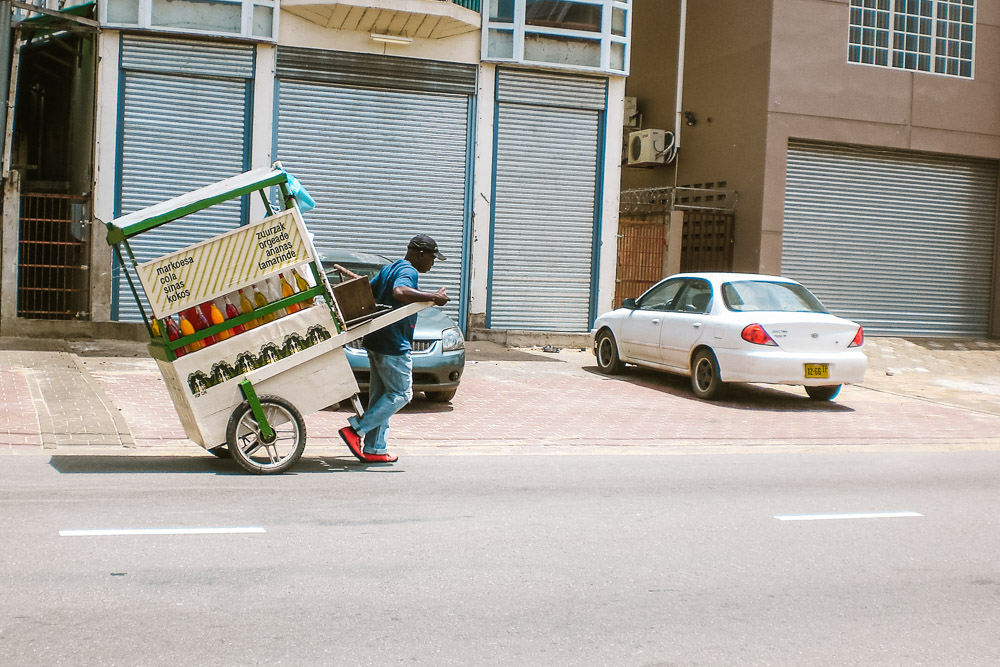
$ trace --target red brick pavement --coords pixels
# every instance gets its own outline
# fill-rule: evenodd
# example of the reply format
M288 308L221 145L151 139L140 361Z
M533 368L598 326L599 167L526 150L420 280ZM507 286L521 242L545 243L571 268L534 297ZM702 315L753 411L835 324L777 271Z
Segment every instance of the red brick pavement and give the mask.
M27 379L23 371L16 369L0 369L0 403L3 407L4 420L0 425L0 449L15 450L22 448L38 449L42 443L39 420Z
M847 387L834 403L812 402L799 387L735 386L723 400L709 403L692 398L686 379L638 369L611 379L597 373L590 353L565 351L531 361L485 361L469 364L457 396L451 404L437 404L418 398L393 419L390 440L396 448L486 452L495 446L520 451L572 448L588 445L654 447L674 445L800 446L817 445L946 447L998 438L1000 415L992 415L861 387ZM151 359L105 359L89 364L91 374L128 423L137 447L196 446L186 438L155 364ZM315 412L306 416L309 446L342 447L336 431L346 423L348 410ZM6 385L18 387L11 395L26 395L23 376L5 371ZM31 415L25 403L25 420Z

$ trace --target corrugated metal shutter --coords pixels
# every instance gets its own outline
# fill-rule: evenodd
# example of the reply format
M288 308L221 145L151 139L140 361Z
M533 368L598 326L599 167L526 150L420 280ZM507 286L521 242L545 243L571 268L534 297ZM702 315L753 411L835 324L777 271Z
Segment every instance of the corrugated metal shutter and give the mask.
M502 70L499 74L494 215L491 261L491 286L487 324L489 328L584 332L590 327L595 225L595 206L601 114L597 109L604 109L606 80L597 85L594 79L533 73L514 73ZM569 103L583 108L566 108Z
M501 102L513 102L543 106L553 106L561 108L586 109L601 111L606 108L607 79L591 77L518 70L500 69L497 75L497 100Z
M833 313L860 322L870 334L986 336L988 327L997 208L997 162L910 152L877 151L870 148L793 142L789 144L784 222L782 273L806 284Z
M451 301L443 310L458 321L460 305L464 300L462 278L468 150L469 96L457 94L356 88L325 84L279 80L277 159L302 182L314 199L317 207L304 216L318 246L380 254L393 259L404 256L408 240L417 233L433 235L447 261L437 262L429 274L421 276L421 288L447 287Z
M231 46L181 40L122 38L123 87L119 210L116 215L123 215L239 173L248 168L249 97L254 68L254 47L245 45ZM129 242L139 262L146 261L229 230L245 222L242 203L233 201L201 211L139 236ZM117 320L141 321L138 308L126 281L117 270Z
M281 79L334 84L350 87L377 88L426 92L438 92L471 95L476 93L477 69L475 65L351 52L344 52L297 47L278 46L275 75Z

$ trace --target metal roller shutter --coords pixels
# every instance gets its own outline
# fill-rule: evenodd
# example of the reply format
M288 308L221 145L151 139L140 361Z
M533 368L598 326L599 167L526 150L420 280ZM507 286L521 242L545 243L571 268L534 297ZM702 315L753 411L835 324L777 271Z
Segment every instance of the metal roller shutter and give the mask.
M174 40L151 40L125 37L122 43L123 90L119 177L119 215L123 215L239 173L248 168L249 98L253 73L254 47L245 45L231 46ZM244 205L236 200L201 211L142 235L129 242L139 263L229 230L246 222ZM112 311L121 322L142 320L128 284L118 269Z
M497 144L488 328L575 332L588 331L591 322L597 193L601 122L601 111L605 103L606 81L589 78L501 71L498 76ZM564 108L570 103L578 108Z
M877 151L870 148L793 142L789 144L784 222L782 273L806 284L833 313L860 322L870 334L890 335L981 336L987 335L997 211L997 162L910 152Z
M316 207L304 216L318 246L380 254L393 259L404 256L408 240L419 232L433 236L448 261L437 262L429 274L421 277L421 288L447 287L451 301L443 310L458 322L464 298L462 283L468 171L470 98L463 94L355 88L328 84L280 80L276 159L302 182L316 202Z

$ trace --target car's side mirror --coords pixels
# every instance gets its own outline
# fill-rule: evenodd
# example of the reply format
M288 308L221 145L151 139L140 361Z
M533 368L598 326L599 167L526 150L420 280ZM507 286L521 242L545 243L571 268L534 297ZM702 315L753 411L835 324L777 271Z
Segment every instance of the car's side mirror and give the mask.
M627 309L634 310L636 307L636 302L634 298L625 298L622 303L622 307Z

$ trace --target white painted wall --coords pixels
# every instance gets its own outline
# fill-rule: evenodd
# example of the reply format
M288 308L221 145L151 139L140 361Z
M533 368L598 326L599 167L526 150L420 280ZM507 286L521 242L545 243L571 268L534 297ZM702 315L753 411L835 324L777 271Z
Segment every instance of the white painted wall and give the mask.
M617 242L619 215L621 172L621 151L624 115L625 77L611 77L609 81L606 120L606 127L602 208L600 236L597 290L596 315L611 311L615 292L617 267Z
M387 55L476 64L479 60L481 41L480 32L476 30L452 37L432 40L415 38L411 44L399 45L376 42L370 39L370 33L327 28L293 14L282 11L280 15L278 43L281 45Z
M489 254L494 154L495 88L495 66L491 64L482 64L479 69L478 81L472 215L472 241L470 258L469 313L485 316L488 294Z
M117 138L120 32L111 30L102 30L97 37L98 56L96 90L97 103L95 129L93 203L93 216L101 222L109 222L114 219L115 191L115 174L117 150ZM91 320L101 322L110 321L112 252L106 241L106 227L95 223L92 228L91 295Z

